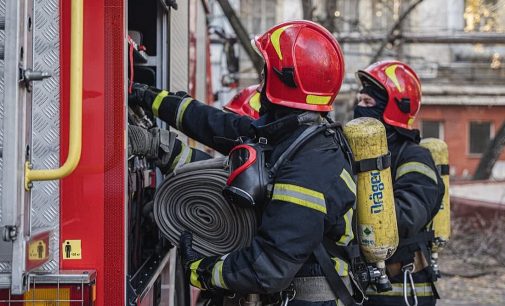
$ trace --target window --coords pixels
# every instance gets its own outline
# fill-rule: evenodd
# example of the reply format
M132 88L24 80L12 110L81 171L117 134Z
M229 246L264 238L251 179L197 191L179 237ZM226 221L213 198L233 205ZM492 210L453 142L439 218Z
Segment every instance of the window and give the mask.
M400 5L401 1L399 0L386 1L380 0L374 0L372 3L372 27L375 31L379 32L389 30L394 23L395 23L399 16L400 9Z
M423 138L433 138L444 139L444 137L443 122L437 121L424 121L424 119L421 123L421 134Z
M503 12L505 8L502 1L498 0L465 0L465 9L464 14L465 26L464 30L468 32L505 32L505 21L503 17Z
M241 19L248 32L254 35L261 34L269 28L275 25L276 15L276 10L277 0L240 0L240 13Z
M469 154L483 154L491 138L492 134L492 126L491 122L470 122L469 131Z

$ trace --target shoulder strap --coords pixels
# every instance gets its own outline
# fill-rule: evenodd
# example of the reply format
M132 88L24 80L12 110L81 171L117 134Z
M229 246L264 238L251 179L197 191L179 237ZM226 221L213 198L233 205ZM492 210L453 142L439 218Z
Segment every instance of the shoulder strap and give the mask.
M337 257L344 260L348 262L352 265L352 263L355 259L360 257L361 255L360 249L358 244L351 242L345 246L338 245L331 239L325 236L323 240L323 245L329 254L333 257Z
M353 306L357 305L348 289L335 269L335 267L331 259L325 249L322 243L314 250L314 255L316 259L321 267L331 289L337 298L346 306Z
M403 239L400 242L396 251L387 261L389 263L395 263L399 262L403 264L407 264L413 261L414 254L418 249L424 254L427 260L430 260L431 256L430 251L428 247L429 242L434 240L434 231L423 231L409 238Z
M274 177L279 169L283 164L287 160L291 158L298 150L303 145L314 136L320 132L327 129L327 125L311 125L299 135L281 155L273 166L270 170L270 174Z
M400 242L398 246L399 247L408 246L406 245L421 243L426 243L430 242L434 240L434 231L423 231L411 237L403 239Z
M395 166L398 167L398 163L402 154L406 147L408 143L407 141L404 141L401 146L398 152L398 154L395 160Z
M336 133L335 132L335 137L342 150L343 150L346 156L348 162L351 166L352 167L354 160L354 156L352 152L351 148L348 142L343 133L343 129L341 124L339 123L334 123L333 125L335 129Z

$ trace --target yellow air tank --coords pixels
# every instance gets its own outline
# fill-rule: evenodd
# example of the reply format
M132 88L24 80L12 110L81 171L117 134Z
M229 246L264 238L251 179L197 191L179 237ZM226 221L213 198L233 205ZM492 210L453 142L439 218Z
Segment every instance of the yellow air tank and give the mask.
M357 174L357 209L358 234L360 247L368 263L375 264L387 280L385 273L385 260L392 256L396 249L399 241L390 164L390 160L385 129L381 122L372 118L357 118L346 124L344 128L344 133L353 153L355 162L355 170ZM387 290L384 284L379 284L376 289L383 291Z
M431 226L434 233L435 240L432 244L432 266L436 274L439 275L438 258L438 254L444 247L450 238L451 232L450 202L449 189L449 172L448 149L447 144L442 140L434 138L426 138L421 141L421 145L429 150L443 180L445 188L445 192L440 207L440 209L433 219Z

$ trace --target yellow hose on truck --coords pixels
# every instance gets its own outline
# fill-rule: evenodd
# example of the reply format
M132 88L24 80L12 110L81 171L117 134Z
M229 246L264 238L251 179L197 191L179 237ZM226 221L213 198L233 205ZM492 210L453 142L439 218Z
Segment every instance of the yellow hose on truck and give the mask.
M374 118L356 118L344 126L344 133L354 155L354 170L357 175L357 213L358 241L362 252L367 262L375 265L382 274L375 284L378 291L388 291L391 285L385 271L385 260L392 256L398 245L399 241L390 165L391 159L389 154L385 129L381 122Z

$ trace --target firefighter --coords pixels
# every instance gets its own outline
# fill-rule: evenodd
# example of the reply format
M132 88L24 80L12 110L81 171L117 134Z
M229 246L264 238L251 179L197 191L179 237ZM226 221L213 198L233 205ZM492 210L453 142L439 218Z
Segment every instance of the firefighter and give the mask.
M322 269L313 255L316 249L321 249L323 238L346 246L354 237L351 224L355 194L355 185L342 143L338 141L336 130L327 130L317 134L301 147L291 159L280 168L273 182L271 194L255 207L261 210L261 223L257 233L249 247L219 256L203 257L191 248L191 233L184 233L180 244L183 260L190 276L190 284L211 292L219 292L223 290L241 295L262 294L262 298L291 299L290 305L336 305L337 298L341 300L340 293L335 294L324 277ZM134 85L137 102L152 110L154 114L178 130L223 154L228 154L235 144L223 139L237 139L240 135L255 139L264 139L273 147L266 161L273 165L282 153L303 133L313 126L321 126L324 115L332 109L332 104L340 88L344 75L343 55L335 38L321 26L309 21L291 21L275 26L262 35L255 38L252 43L265 61L264 75L260 88L260 116L258 120L222 111L195 100L184 93L175 93ZM340 282L348 295L345 285L349 286L348 263L340 257L333 257L333 263L327 257L332 269L336 269L341 278Z
M223 108L228 111L243 116L249 116L255 119L259 119L259 110L261 105L260 100L260 92L258 91L259 85L253 85L243 89L232 98Z
M435 279L429 263L430 258L429 245L434 233L427 231L427 226L438 211L444 192L444 186L429 151L419 145L420 140L419 131L411 128L421 105L421 87L419 78L409 66L397 61L382 61L356 73L356 77L362 88L359 94L358 103L354 110L354 117L372 117L382 121L386 128L389 149L391 153L393 185L400 241L397 251L385 264L393 286L392 292L378 293L371 288L367 289L368 301L364 305L414 305L414 297L410 287L410 273L412 273L419 305L435 305L437 294L433 283ZM403 292L405 275L407 279L407 297Z

